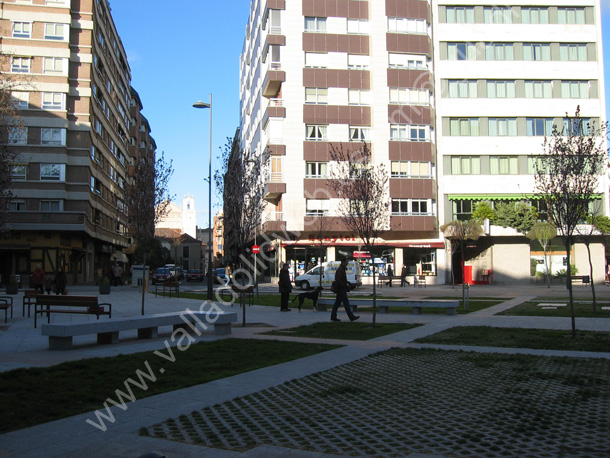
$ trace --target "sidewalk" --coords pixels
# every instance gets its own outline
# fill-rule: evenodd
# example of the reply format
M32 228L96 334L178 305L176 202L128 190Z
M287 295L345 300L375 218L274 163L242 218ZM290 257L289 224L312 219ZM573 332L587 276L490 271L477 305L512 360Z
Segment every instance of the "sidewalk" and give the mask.
M483 326L570 329L570 320L563 318L517 317L493 315L537 295L548 297L564 294L565 286L554 286L549 289L540 285L471 287L470 296L507 297L507 302L476 313L455 316L433 315L377 314L378 322L399 322L421 323L425 326L368 341L341 342L345 347L298 360L130 403L125 411L113 408L114 422L104 421L107 430L103 432L85 421L97 419L92 413L85 414L6 434L0 436L0 457L136 457L154 450L162 452L168 457L321 457L342 456L273 445L261 445L245 452L218 449L163 440L138 435L140 428L146 428L166 420L229 401L344 365L389 348L414 348L431 347L411 343L414 339L454 326ZM48 342L33 325L33 318L21 317L21 295L15 297L14 319L9 321L7 328L0 328L0 370L5 371L16 367L47 366L70 360L163 349L166 335L150 341L128 340L114 345L94 346L95 336L79 338L75 350L60 352L47 350ZM329 312L295 311L281 314L277 308L253 306L246 309L247 322L259 324L255 327L234 326L230 336L203 335L200 340L213 340L221 338L279 338L257 335L268 327L290 327L329 320ZM113 287L112 294L103 298L113 304L113 317L132 316L141 314L141 293L130 287ZM461 297L461 287L429 286L427 288L397 287L381 289L383 295L417 297L436 296ZM156 297L147 293L145 300L145 313L159 313L199 308L200 301ZM469 351L517 353L551 356L572 356L610 359L610 354L593 354L520 349L460 348ZM577 329L610 332L610 319L577 319ZM78 321L96 318L65 315L53 317L53 322ZM75 294L97 294L94 286L77 286L70 289ZM610 300L610 287L598 286L598 300ZM237 312L241 324L241 308L222 305L223 310ZM441 457L445 455L426 455L411 453L408 458ZM275 290L277 285L261 285L260 291ZM578 294L589 294L589 288L575 287ZM370 313L363 310L361 321L370 320ZM315 339L295 339L310 342L321 342Z

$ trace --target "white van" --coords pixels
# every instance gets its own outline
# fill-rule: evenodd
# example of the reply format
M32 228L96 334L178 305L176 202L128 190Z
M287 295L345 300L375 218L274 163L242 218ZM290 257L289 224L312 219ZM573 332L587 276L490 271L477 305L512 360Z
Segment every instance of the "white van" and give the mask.
M335 279L335 275L336 271L340 265L340 261L330 261L318 266L301 275L297 276L294 281L296 287L300 287L303 291L320 286L330 289L330 287ZM348 261L346 272L348 284L352 290L362 285L360 265L355 261ZM322 273L322 283L320 284L320 273Z

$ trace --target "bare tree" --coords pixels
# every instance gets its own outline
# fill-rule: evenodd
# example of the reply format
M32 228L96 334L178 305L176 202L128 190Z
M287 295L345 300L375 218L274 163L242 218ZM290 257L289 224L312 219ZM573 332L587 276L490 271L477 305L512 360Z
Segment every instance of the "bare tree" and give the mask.
M550 221L542 221L534 224L531 229L527 232L526 236L532 240L537 240L543 248L545 269L545 276L548 288L550 288L551 270L551 266L549 265L548 248L551 242L557 235L556 227Z
M452 243L452 252L455 252L459 248L461 256L461 261L460 265L462 276L462 289L464 306L466 309L468 305L466 299L466 283L464 277L464 254L465 242L469 240L477 240L484 234L484 230L479 221L474 219L464 221L454 220L439 227L445 236ZM452 262L452 283L455 284L455 280Z
M230 257L233 263L239 266L233 273L233 289L242 292L241 297L243 316L242 325L246 326L246 313L243 292L248 288L253 287L259 274L257 267L249 263L250 247L255 240L257 228L261 223L261 218L266 205L264 198L265 190L268 180L268 159L267 154L240 148L237 133L233 140L227 142L223 156L222 170L216 173L215 177L218 189L222 185L223 193L223 201L225 236L225 249L231 253ZM236 283L236 279L246 277L248 281ZM250 270L254 272L250 277Z
M607 223L608 217L600 215L601 210L601 206L597 204L597 207L593 213L587 216L586 220L586 224L577 225L576 229L575 240L584 244L587 250L590 282L592 297L592 309L594 313L596 310L596 294L594 277L593 272L593 265L591 253L591 244L593 235L597 232L603 234L602 230Z
M29 76L25 75L20 75L16 76L7 72L0 71L0 234L8 232L9 204L13 197L11 189L12 185L12 178L13 164L17 157L14 151L10 148L9 139L11 133L18 133L23 127L23 122L19 115L19 109L17 105L17 101L13 96L13 91L24 91L31 90L32 86ZM11 55L0 53L0 68L5 69L10 65Z
M605 122L599 127L580 116L580 107L578 107L574 117L568 117L560 128L554 126L552 136L546 137L543 145L544 153L536 164L535 177L535 191L539 192L546 203L550 218L557 228L567 253L567 270L566 285L569 291L572 331L572 336L576 334L570 258L574 234L577 226L589 213L589 206L599 192L598 187L599 179L604 170L608 152L606 144L607 126Z
M337 145L331 144L330 157L335 163L331 170L329 184L340 200L338 209L341 220L345 226L361 239L366 249L374 260L377 244L382 234L389 230L390 224L389 178L384 164L375 164L373 160L370 145L363 141L361 149L354 151L347 151L342 144ZM375 266L374 261L372 267L373 277L373 314L372 325L376 325L376 293Z
M158 249L154 245L154 233L156 225L165 215L172 198L169 193L168 182L173 173L172 162L166 163L163 152L160 157L155 160L142 160L134 167L132 183L128 186L126 194L130 232L135 239L142 255L142 262L145 273L147 258L147 251ZM143 281L142 289L141 314L145 314L145 285Z
M326 216L316 216L313 224L314 230L313 234L318 246L318 256L320 260L320 267L321 267L323 260L324 240L326 236L332 227L332 219ZM319 286L322 286L323 268L320 268L319 276Z

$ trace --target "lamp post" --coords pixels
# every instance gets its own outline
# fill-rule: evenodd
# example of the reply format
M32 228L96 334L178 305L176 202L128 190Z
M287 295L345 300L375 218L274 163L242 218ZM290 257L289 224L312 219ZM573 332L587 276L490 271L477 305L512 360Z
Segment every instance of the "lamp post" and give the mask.
M212 174L212 95L210 92L209 97L209 103L198 101L192 105L196 108L209 108L209 155L208 196L209 222L208 223L209 230L208 253L208 260L207 273L208 277L207 292L207 299L212 301L213 293L213 289L211 273L212 271L212 231L212 186L211 182Z

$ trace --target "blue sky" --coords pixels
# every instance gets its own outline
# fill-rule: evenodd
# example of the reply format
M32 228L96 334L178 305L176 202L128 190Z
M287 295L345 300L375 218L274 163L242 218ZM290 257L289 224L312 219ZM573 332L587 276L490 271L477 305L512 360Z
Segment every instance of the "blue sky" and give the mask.
M250 0L175 0L173 4L163 0L110 0L112 14L127 53L132 75L132 85L139 93L144 106L143 114L149 121L159 152L165 152L166 161L172 159L174 172L169 186L177 204L182 206L182 199L187 193L195 197L198 227L208 227L208 186L207 182L209 159L209 113L207 109L195 109L191 105L198 100L209 102L209 94L213 93L212 148L214 170L219 166L217 159L228 137L232 138L239 123L239 57L243 44L245 26L249 15ZM610 68L610 0L601 0L605 69ZM213 215L221 205L213 189ZM606 80L606 105L610 106L610 89Z

